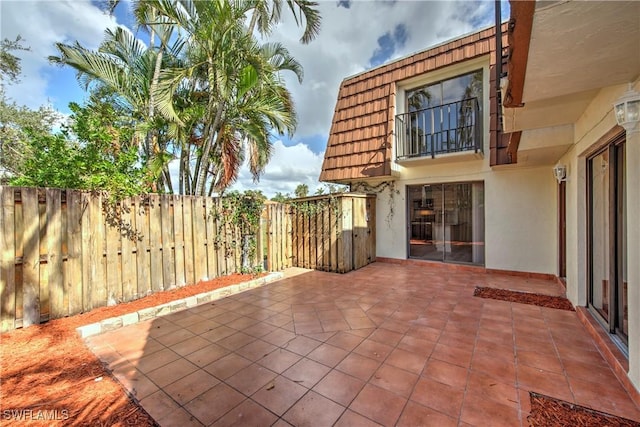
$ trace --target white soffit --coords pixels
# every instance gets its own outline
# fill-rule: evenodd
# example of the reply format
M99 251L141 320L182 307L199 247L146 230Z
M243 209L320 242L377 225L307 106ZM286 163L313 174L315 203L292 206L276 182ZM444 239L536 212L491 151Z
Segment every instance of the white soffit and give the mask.
M523 103L528 103L592 90L636 80L640 74L640 1L570 1L558 2L538 1L534 15L523 95Z

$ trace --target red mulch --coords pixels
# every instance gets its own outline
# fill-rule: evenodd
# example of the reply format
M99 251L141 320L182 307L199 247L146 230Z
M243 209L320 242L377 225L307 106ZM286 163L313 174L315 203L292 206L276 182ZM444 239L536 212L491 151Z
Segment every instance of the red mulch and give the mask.
M531 410L530 414L527 418L531 427L557 427L561 426L590 427L598 427L602 426L615 427L640 427L640 423L624 418L605 413L557 399L536 393L530 391Z
M508 290L484 287L476 287L474 291L474 296L491 299L534 305L543 307L559 309L571 311L576 311L569 300L565 298L538 294L534 293L512 291Z
M111 307L103 307L86 313L0 334L0 425L77 426L156 426L155 421L126 395L120 385L109 375L100 362L86 347L75 331L77 327L181 298L243 282L253 278L249 275L234 274L198 284L151 295L132 302Z

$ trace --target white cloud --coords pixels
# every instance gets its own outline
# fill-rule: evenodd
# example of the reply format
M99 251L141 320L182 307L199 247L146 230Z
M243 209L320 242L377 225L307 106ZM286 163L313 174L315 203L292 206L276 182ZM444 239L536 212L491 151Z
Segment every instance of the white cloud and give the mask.
M273 197L277 192L293 194L294 189L300 184L307 184L309 188L309 193L313 194L320 185L318 178L324 156L324 152L315 155L307 146L301 143L291 146L286 146L280 141L276 141L272 158L265 170L258 183L254 183L251 175L246 165L242 167L238 181L232 186L231 190L261 190L267 197Z
M395 27L402 24L406 27L407 39L404 45L393 52L392 59L425 49L430 46L472 31L477 24L489 25L482 20L492 16L493 2L410 1L385 2L357 1L352 2L349 9L337 6L337 2L323 0L319 6L322 17L322 26L319 37L308 45L298 43L301 31L288 13L282 12L285 19L274 32L272 39L282 42L304 67L305 77L303 84L299 85L293 76L286 76L288 85L293 94L299 116L299 123L296 138L319 134L328 135L340 83L346 77L370 68L370 60L378 46L378 38L389 32L393 34Z
M95 49L101 41L105 28L115 26L115 19L102 12L87 0L34 1L30 0L17 1L11 0L4 0L0 2L1 20L1 37L12 39L19 35L25 40L25 45L32 49L28 52L15 52L21 59L22 72L21 83L7 87L7 95L20 104L35 108L48 103L52 89L58 82L51 80L58 74L49 64L47 58L57 53L54 43L59 42L72 43L78 40L82 45ZM77 90L77 82L76 87L68 89Z

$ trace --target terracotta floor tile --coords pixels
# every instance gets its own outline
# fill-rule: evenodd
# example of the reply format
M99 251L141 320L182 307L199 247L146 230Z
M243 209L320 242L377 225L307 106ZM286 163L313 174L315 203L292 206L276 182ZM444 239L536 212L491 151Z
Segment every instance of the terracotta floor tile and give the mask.
M156 384L160 387L164 387L190 374L198 369L198 367L187 360L183 358L177 360L147 373L147 376Z
M354 330L374 328L377 325L367 317L345 317L346 322L349 324L350 328Z
M437 411L410 401L404 410L397 424L398 427L414 427L418 426L425 427L456 427L458 424L457 419L445 415Z
M379 424L359 414L348 409L347 409L340 418L334 425L334 427L379 427Z
M485 398L493 400L499 403L519 409L518 390L513 383L509 384L503 383L498 381L494 378L485 374L476 372L471 372L468 378L468 382L466 388L467 395L473 395L484 396Z
M158 390L140 401L141 406L155 419L161 419L179 408L179 405L167 394L163 390Z
M243 332L237 332L233 334L221 339L216 342L216 344L225 348L229 350L234 351L256 340L256 338Z
M515 363L512 361L506 360L500 357L494 352L488 353L490 352L478 351L477 348L474 352L471 365L471 370L475 372L480 372L490 376L502 382L509 384L516 384Z
M379 360L372 359L356 353L349 353L336 367L336 369L347 374L365 381L368 381L381 364Z
M219 427L230 427L259 426L271 426L278 418L274 414L249 399L247 399L227 413L227 414L217 420L212 426Z
M517 375L519 387L561 399L569 402L573 402L574 398L566 378L564 375L531 367L524 365L517 365Z
M438 339L443 330L426 326L414 326L407 331L406 335L417 338L434 342L437 342Z
M322 344L321 342L310 338L305 336L294 336L296 337L281 346L284 348L295 353L305 356Z
M201 334L200 336L214 343L231 335L237 333L237 331L224 325L223 325L207 332Z
M196 351L211 345L210 341L207 340L199 336L194 336L183 341L171 347L174 351L182 356L188 355Z
M283 418L294 426L301 427L313 427L332 426L346 409L342 406L310 390L285 414Z
M384 344L394 347L398 344L399 341L403 338L403 334L397 332L384 329L381 328L376 330L370 335L368 339Z
M140 400L154 393L160 388L141 372L136 369L133 365L129 364L126 369L122 368L116 371L112 371L114 376L131 395Z
M220 383L183 406L185 409L194 416L203 424L209 425L223 416L244 401L245 397L240 393L224 383Z
M518 365L525 365L557 373L563 373L564 369L560 360L556 355L545 353L541 353L533 351L524 351L518 350L516 353L517 361Z
M295 333L299 335L303 334L307 334L320 333L325 332L322 327L321 321L306 322L302 322L294 321L294 327Z
M274 380L270 381L253 395L252 399L276 414L281 416L288 410L307 392L306 388L282 376L278 376Z
M259 364L277 373L281 373L288 369L302 358L302 356L284 349L278 348L271 353L258 361Z
M214 329L220 326L220 324L211 320L206 319L199 322L185 327L186 329L195 334L198 335L205 333Z
M157 337L156 340L162 344L168 347L181 342L187 339L195 336L195 334L190 331L186 329L181 328L174 331L164 335Z
M259 338L276 330L275 326L260 322L248 327L244 328L243 332L252 336Z
M427 357L398 348L395 348L385 361L385 363L405 370L417 374L421 374L427 361Z
M175 313L175 319L167 319L184 328L188 328L190 326L198 323L207 319L195 313L191 313L187 310L188 311Z
M164 349L150 355L141 357L137 362L134 362L134 364L138 369L144 373L147 373L176 360L180 358L178 354L173 351L169 349Z
M279 313L269 318L264 321L266 323L277 327L281 327L286 324L287 324L293 321L292 316L291 316L287 314Z
M164 391L172 397L177 402L181 405L183 405L221 382L219 380L203 370L197 370L165 387L164 386Z
M331 369L324 365L307 358L303 358L288 369L283 374L284 376L301 385L307 388L311 388L322 378L328 373Z
M156 420L161 427L172 427L176 426L185 427L197 427L204 426L196 418L183 408L178 408L161 418Z
M465 349L453 346L441 344L437 344L431 354L431 359L437 359L466 368L470 367L473 350Z
M185 358L199 367L203 367L227 355L230 351L216 344L210 344L185 356Z
M333 370L326 375L313 389L313 390L330 399L344 406L348 406L359 393L365 385L365 382L351 376L335 370Z
M603 366L599 364L595 365L590 363L586 363L570 359L563 359L562 362L566 373L570 380L573 379L580 379L590 381L606 383L618 383L618 381L611 369L607 366Z
M307 357L323 364L330 367L333 367L340 363L348 353L344 350L334 346L324 343L319 346L308 354Z
M324 342L325 342L335 335L335 332L318 332L314 333L305 333L304 335L317 341Z
M225 382L248 397L252 395L263 386L273 380L277 375L276 373L258 364L253 364L240 370L235 374L225 380Z
M378 361L381 362L390 354L394 347L371 340L370 338L366 339L359 345L353 350L353 352Z
M520 425L519 410L513 407L501 404L493 400L484 398L482 395L467 394L464 401L460 418L463 421L472 425L486 425L488 420L490 420L491 425L497 427L510 427Z
M262 340L267 342L276 346L282 347L286 345L297 336L293 333L279 328L275 328L275 329L261 337Z
M369 381L369 383L385 389L401 396L408 398L411 394L419 376L417 375L387 364L383 364L374 374Z
M425 357L429 357L436 345L435 342L406 335L401 340L396 347L407 351Z
M421 377L418 381L412 394L410 400L440 412L455 419L458 419L464 394L464 390L457 387L453 387L449 385L442 383L427 377Z
M435 359L430 359L426 364L422 374L424 376L459 389L464 389L467 383L468 369L462 367L451 363Z
M225 380L244 368L252 364L251 361L234 353L231 353L205 366L204 369L208 372L221 380Z
M391 426L395 424L399 417L407 401L406 399L386 390L367 383L348 408L384 426Z
M351 351L356 347L362 342L364 338L354 334L347 332L338 332L327 341L327 343L343 349L347 351Z
M236 353L250 360L255 361L259 360L266 356L277 348L277 347L271 344L258 339L237 350L236 349Z
M149 328L148 335L149 336L156 339L169 333L171 333L182 329L180 326L170 322L166 322L162 323L157 321Z

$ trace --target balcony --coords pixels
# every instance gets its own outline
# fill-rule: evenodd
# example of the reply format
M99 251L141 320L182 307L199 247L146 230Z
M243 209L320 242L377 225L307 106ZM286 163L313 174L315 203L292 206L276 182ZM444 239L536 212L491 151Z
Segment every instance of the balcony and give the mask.
M395 119L396 125L396 159L400 161L416 158L434 157L448 154L466 152L482 153L483 149L482 132L482 123L478 98L468 98L459 101L397 115Z

